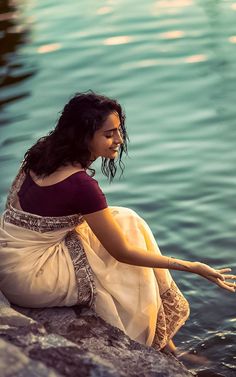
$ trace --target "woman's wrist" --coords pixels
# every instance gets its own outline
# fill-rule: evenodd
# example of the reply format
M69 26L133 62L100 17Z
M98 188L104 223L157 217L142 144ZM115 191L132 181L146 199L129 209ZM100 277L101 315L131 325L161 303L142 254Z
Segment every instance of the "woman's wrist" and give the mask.
M184 271L192 273L197 273L197 266L198 262L193 262L176 259L169 257L168 260L168 269Z

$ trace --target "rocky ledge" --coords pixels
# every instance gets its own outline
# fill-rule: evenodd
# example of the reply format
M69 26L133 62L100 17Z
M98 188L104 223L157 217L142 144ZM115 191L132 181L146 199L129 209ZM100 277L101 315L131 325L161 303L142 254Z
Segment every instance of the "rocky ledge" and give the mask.
M66 308L29 309L11 305L0 291L0 377L57 377L55 376L82 377L86 376L97 377L181 377L193 376L189 371L171 355L167 355L133 341L120 330L108 324L98 316L93 311L76 307Z

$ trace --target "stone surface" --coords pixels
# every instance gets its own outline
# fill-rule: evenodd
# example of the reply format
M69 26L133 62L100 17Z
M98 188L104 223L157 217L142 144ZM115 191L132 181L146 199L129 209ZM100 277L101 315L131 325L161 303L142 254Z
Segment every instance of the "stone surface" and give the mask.
M23 351L19 348L0 338L0 376L9 377L27 377L31 376L38 377L57 377L62 376L56 372L52 369L46 366L42 363L34 360L25 355Z
M92 311L76 307L70 308L57 308L35 309L22 308L17 306L11 307L5 297L0 292L0 377L53 377L59 376L82 377L86 376L97 377L181 377L193 376L174 357L162 353L133 341L120 330L106 323Z

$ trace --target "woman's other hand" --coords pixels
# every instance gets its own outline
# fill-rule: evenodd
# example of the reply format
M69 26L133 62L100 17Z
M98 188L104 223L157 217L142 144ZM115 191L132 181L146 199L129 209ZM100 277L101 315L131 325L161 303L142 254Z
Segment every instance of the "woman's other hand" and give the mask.
M226 274L226 273L231 271L231 269L229 268L220 269L218 270L214 269L204 263L196 262L194 264L193 272L209 280L220 287L227 290L231 292L236 292L236 283L234 282L229 282L225 280L236 280L236 275Z

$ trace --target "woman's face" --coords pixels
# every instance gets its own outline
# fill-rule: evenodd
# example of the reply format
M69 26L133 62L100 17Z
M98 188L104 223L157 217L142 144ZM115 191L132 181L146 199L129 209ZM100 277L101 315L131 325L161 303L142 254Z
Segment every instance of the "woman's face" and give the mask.
M98 158L98 157L102 157L110 159L114 159L117 157L120 146L122 144L123 140L121 135L121 131L119 115L115 112L110 114L109 114L107 118L102 127L95 132L89 144L89 148L91 153L91 159L94 160Z

